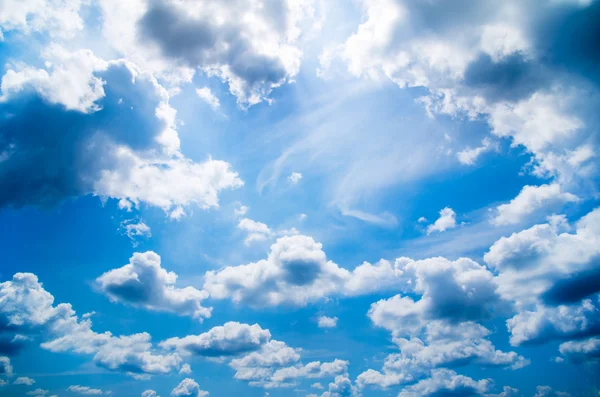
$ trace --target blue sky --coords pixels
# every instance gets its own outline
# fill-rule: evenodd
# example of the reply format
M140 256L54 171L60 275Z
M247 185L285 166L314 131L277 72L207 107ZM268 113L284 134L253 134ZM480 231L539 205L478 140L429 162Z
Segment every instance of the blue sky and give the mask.
M0 396L156 396L459 397L588 397L600 393L600 202L598 198L600 5L596 0L503 1L333 0L188 0L4 0L0 11Z

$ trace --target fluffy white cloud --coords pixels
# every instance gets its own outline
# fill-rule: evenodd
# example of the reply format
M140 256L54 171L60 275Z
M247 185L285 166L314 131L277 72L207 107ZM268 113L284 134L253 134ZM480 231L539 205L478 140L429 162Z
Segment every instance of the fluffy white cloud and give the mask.
M567 203L580 201L578 197L570 193L562 192L560 184L554 183L537 186L524 186L520 193L507 204L503 204L497 207L497 214L491 222L497 225L517 224L523 221L530 215L543 208L548 209Z
M456 214L451 208L447 207L440 211L440 217L432 224L428 226L427 230L427 234L430 234L434 232L442 232L456 227Z
M203 390L201 390L199 385L194 380L190 378L185 378L187 379L182 380L179 385L174 388L171 392L171 396L178 397L204 397L209 395L209 393Z
M210 76L215 76L228 84L230 92L236 96L240 105L245 107L267 100L271 91L292 79L299 71L302 53L297 44L300 33L299 26L306 17L312 18L315 11L310 2L298 2L288 1L276 4L266 1L249 3L210 1L199 3L184 3L172 0L149 1L139 0L125 4L115 0L103 0L101 4L103 15L103 32L109 43L119 52L171 82L191 81L195 68ZM172 28L167 30L161 28L166 21Z
M389 354L386 358L381 372L370 369L359 375L357 379L357 387L362 388L369 386L377 386L381 388L385 388L395 385L409 383L428 377L431 371L441 367L474 364L483 367L487 366L508 367L514 369L519 369L529 364L528 360L514 352L503 352L496 349L488 338L490 331L478 324L471 322L452 324L440 321L427 322L423 339L416 336L409 338L395 338L394 341L400 349L400 353Z
M315 378L332 377L343 374L347 374L349 362L347 361L337 359L331 362L326 362L322 363L318 361L312 362L305 365L300 365L291 367L281 368L274 372L271 378L271 382L278 383L285 383L298 378Z
M400 393L398 397L423 397L447 394L483 395L487 392L492 385L492 380L486 379L476 381L466 376L460 375L451 370L445 369L433 370L430 378L422 380L415 384L404 388Z
M263 345L268 342L271 336L270 332L261 328L258 324L251 325L234 322L229 322L221 326L217 326L202 334L198 335L191 335L181 338L176 337L160 342L160 346L167 349L173 349L185 354L193 354L202 356L213 357L232 356L253 351L258 349Z
M13 369L9 358L7 357L2 356L1 358L0 356L0 376L4 376L11 377L13 374Z
M237 379L255 382L263 381L271 376L275 367L282 367L296 362L300 360L299 349L295 349L288 346L282 341L271 340L255 352L250 353L240 358L234 359L228 364L236 370L235 378Z
M179 372L180 375L189 375L192 373L191 366L188 364L183 364Z
M121 222L121 228L124 232L127 237L131 240L134 247L138 245L137 237L143 237L147 238L151 237L151 228L145 223L141 220L129 220Z
M273 234L270 228L266 224L247 218L242 218L239 222L237 226L240 229L244 231L248 234L245 240L245 244L249 246L252 242L259 241L263 241L269 239Z
M229 298L237 303L241 302L251 305L273 305L284 304L304 305L309 302L322 298L335 291L342 280L347 277L347 272L332 262L327 260L321 244L317 243L310 237L299 235L279 238L271 247L271 251L267 259L245 265L233 267L227 267L218 271L210 271L206 273L204 287L210 294L212 298L219 299Z
M21 206L25 205L52 206L68 197L90 194L118 199L122 208L138 207L141 202L161 208L170 213L183 211L182 207L195 204L203 208L218 207L218 196L221 190L240 187L244 184L226 162L210 159L197 163L185 158L179 151L179 142L175 122L176 112L169 104L169 94L151 74L128 61L122 60L106 62L93 55L89 50L71 52L52 44L42 52L46 69L37 69L21 64L9 65L2 79L0 109L16 116L1 120L2 141L0 151L5 157L0 177L3 182L12 186L11 195L0 195L0 205ZM26 139L19 133L22 123L28 123L29 135L32 139ZM36 123L27 122L28 114L36 114ZM18 175L31 175L26 185Z
M30 386L34 384L36 382L35 379L27 377L18 377L13 383L13 384L18 385L25 385Z
M338 318L336 317L328 317L323 315L319 317L317 321L319 328L334 328L337 326Z
M87 355L93 355L93 360L97 365L113 371L128 372L135 374L165 374L180 369L181 359L177 354L159 354L152 346L150 334L144 333L115 337L110 332L98 333L93 331L90 315L77 316L70 304L62 303L54 306L54 297L42 287L35 275L28 273L16 273L12 280L0 283L0 325L8 331L16 332L20 330L39 333L43 338L42 348L55 352L70 352Z
M600 296L596 295L593 299L585 299L581 303L573 305L561 305L554 307L550 307L539 304L532 310L523 310L507 321L507 326L511 335L510 340L511 344L516 345L527 343L545 342L555 339L564 339L594 334L600 334L600 311L599 304Z
M596 256L600 254L600 209L594 209L575 223L573 233L567 232L570 228L565 218L556 216L549 218L548 223L537 225L507 237L502 238L495 242L484 256L486 262L500 272L496 279L499 293L507 299L513 299L522 304L535 303L540 296L545 294L545 299L557 303L576 302L598 290L594 285L586 282L587 278L594 275L598 267Z
M173 272L169 272L162 268L160 256L151 251L143 253L135 253L130 259L130 263L122 267L108 271L96 279L99 289L113 301L132 305L150 310L170 312L192 317L199 320L210 317L211 309L202 306L202 301L208 297L208 293L189 286L184 288L174 287L178 276Z
M67 391L70 391L78 394L87 395L102 395L103 391L99 389L91 388L87 386L73 385L72 385L67 388Z
M482 141L481 146L474 148L469 147L457 153L457 157L459 161L463 164L468 165L474 165L478 158L483 154L489 151L497 150L497 146L488 138L484 138Z
M536 393L533 397L570 397L570 394L565 392L557 391L553 390L550 386L537 386L536 389Z
M201 87L203 88L196 89L196 93L200 99L210 106L213 110L217 110L220 106L220 103L218 97L212 93L212 91L207 87Z
M157 393L156 391L149 389L142 392L141 397L160 397Z
M360 0L359 5L362 18L354 32L342 43L328 46L321 56L321 74L340 59L352 75L374 79L387 78L401 87L425 87L428 93L419 99L431 117L437 114L487 120L492 135L510 140L512 146L521 146L532 156L529 170L537 176L553 178L565 186L581 189L581 194L590 197L595 193L586 182L587 178L597 173L598 133L598 118L594 110L598 105L598 87L597 58L584 48L597 40L580 26L593 26L596 11L585 8L594 6L592 2L554 1L538 4L515 1L463 1L458 4L409 0L392 0L380 1ZM459 152L459 160L466 164L473 163L480 154L491 148L484 142L483 146Z
M25 34L38 33L46 33L52 37L65 38L71 38L79 31L83 29L84 24L79 12L83 2L79 0L5 0L0 11L0 38L2 38L2 31L6 32L11 31L19 31Z
M584 340L573 341L569 341L561 344L559 348L560 353L570 361L573 362L579 362L596 361L600 360L600 338L596 337L592 337Z

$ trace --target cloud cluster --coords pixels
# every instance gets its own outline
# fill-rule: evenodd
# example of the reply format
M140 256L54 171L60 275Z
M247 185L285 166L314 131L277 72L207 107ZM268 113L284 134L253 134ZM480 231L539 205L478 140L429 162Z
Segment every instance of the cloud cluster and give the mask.
M153 347L150 334L142 333L124 336L115 336L110 332L98 333L92 330L90 315L77 316L70 304L62 303L54 306L54 297L44 289L35 275L28 273L16 273L12 280L0 283L0 323L5 331L15 333L34 333L43 337L42 348L54 352L69 352L85 355L91 355L96 365L110 370L135 374L163 374L171 372L179 368L181 364L181 358L176 354L162 354Z
M2 78L0 102L0 113L12 117L2 117L0 124L0 151L3 165L0 176L3 185L11 187L0 195L0 205L18 207L29 205L46 207L55 205L67 198L90 194L119 199L127 208L144 203L170 212L191 204L206 208L218 206L218 195L221 190L239 187L243 184L227 163L211 159L198 164L179 153L179 140L175 126L175 110L169 106L169 95L153 76L130 62L122 60L107 62L97 57L88 50L72 52L53 44L43 50L42 58L46 60L46 69L38 69L22 64L10 66ZM24 174L29 175L27 182L19 176Z
M173 272L169 272L162 267L160 256L151 251L143 253L134 253L128 264L122 267L108 271L96 279L99 289L113 301L144 308L149 310L171 312L201 320L211 316L211 309L202 306L202 301L208 298L208 293L190 286L178 289L175 285L178 276Z
M138 0L124 4L115 0L103 0L101 4L103 20L103 34L107 41L122 55L138 63L162 78L175 84L191 81L194 71L198 70L209 76L214 76L228 84L230 92L235 95L240 106L247 107L269 99L269 95L273 89L292 80L299 71L302 53L298 45L301 24L314 18L315 10L311 1L302 2L286 1L282 2L258 1L249 4L236 1L225 2L212 0L199 3L181 2L173 0ZM217 104L211 98L210 103Z
M171 396L178 397L204 397L209 395L209 393L203 390L201 390L199 385L194 380L190 378L185 378L187 379L182 380L179 385L174 388L171 392Z
M474 149L469 147L458 154L458 160L464 164L473 164L479 155L492 148L492 137L505 138L515 147L522 147L531 155L530 172L536 176L553 179L560 184L563 193L573 190L586 197L593 195L594 189L588 182L590 176L597 174L598 133L598 115L592 110L598 107L600 76L597 71L598 29L594 21L599 16L600 6L597 2L562 2L526 3L512 0L503 2L467 0L449 4L437 1L391 0L381 2L359 1L362 20L355 30L345 41L328 46L321 56L321 73L325 73L332 63L341 61L352 75L373 79L387 78L401 87L425 87L428 92L418 100L432 118L438 114L487 120L491 135L484 138L482 145ZM512 213L510 218L500 217L499 222L513 222L514 217L525 213ZM563 196L558 199L568 203L574 196ZM528 201L522 196L519 202Z

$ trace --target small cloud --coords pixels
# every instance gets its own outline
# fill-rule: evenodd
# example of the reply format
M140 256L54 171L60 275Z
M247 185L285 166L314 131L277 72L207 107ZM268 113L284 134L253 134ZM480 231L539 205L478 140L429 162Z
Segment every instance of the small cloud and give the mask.
M292 173L288 178L289 181L294 184L298 184L299 183L303 176L301 173L297 172L292 172Z
M131 212L132 208L134 204L130 201L124 198L119 200L118 205L119 209L124 210L128 211L126 212Z
M189 364L183 364L179 372L179 374L184 375L190 375L192 372L191 368Z
M335 328L337 325L338 318L334 317L320 316L318 319L318 327L321 328Z
M87 386L74 385L67 387L67 391L69 391L80 394L85 395L101 395L103 394L102 390L98 389L91 388Z
M204 87L196 90L196 94L197 94L199 98L209 105L212 109L216 111L220 106L220 104L219 100L212 92L209 87Z
M137 222L134 220L126 220L121 223L121 227L124 231L124 234L131 240L134 247L136 247L139 243L138 238L143 237L147 238L151 237L151 231L150 227L141 220Z
M420 223L426 223L428 222L427 218L423 217L420 217L417 222Z
M319 389L323 389L324 388L322 384L318 382L317 383L313 383L311 386L311 388Z
M490 151L494 150L498 150L498 145L490 140L489 138L482 139L482 146L476 148L472 148L468 147L462 151L458 152L457 155L459 162L465 165L474 165L477 159L483 154Z
M305 213L300 213L302 214L299 214L298 218L301 222L302 221L306 220L307 216Z
M14 382L13 384L16 385L26 385L30 386L34 384L36 382L34 379L27 377L18 377Z
M182 207L180 206L179 206L174 209L174 210L170 212L169 217L170 219L175 220L179 220L186 215Z
M242 205L241 206L234 210L234 214L239 217L241 217L245 216L249 209L249 207Z
M446 207L440 211L440 217L431 225L427 229L427 233L428 235L435 231L442 232L456 227L456 213L450 207Z

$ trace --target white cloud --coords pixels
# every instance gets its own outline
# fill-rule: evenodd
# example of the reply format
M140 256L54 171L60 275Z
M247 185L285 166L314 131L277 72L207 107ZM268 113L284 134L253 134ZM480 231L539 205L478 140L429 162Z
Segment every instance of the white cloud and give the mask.
M190 316L201 321L211 316L211 309L202 306L202 301L208 298L208 293L189 286L184 288L174 287L178 276L173 272L167 272L161 265L160 256L151 251L143 253L134 253L128 265L108 271L96 279L97 284L102 292L108 296L111 300L150 310L171 312L186 316Z
M270 381L276 383L285 383L300 378L313 378L334 377L338 375L347 374L349 362L347 361L337 359L331 362L326 362L322 363L318 361L307 363L309 364L289 367L279 369L273 373Z
M598 361L600 358L600 338L596 337L592 337L584 340L573 341L569 341L561 344L559 348L560 353L570 361L573 362L579 362Z
M568 397L572 396L569 393L558 391L553 390L550 386L537 386L536 389L536 393L533 397Z
M74 52L70 52L58 45L52 44L44 49L42 56L49 66L49 72L43 69L37 69L22 64L16 69L8 69L4 75L0 86L2 93L0 101L7 101L17 96L23 91L32 90L37 92L50 103L63 105L67 110L75 110L86 113L90 113L100 110L97 101L105 96L104 82L96 73L105 71L111 64L97 57L89 50L81 50Z
M273 234L270 228L265 224L261 222L255 221L248 218L242 218L239 222L237 226L240 229L244 231L248 234L245 240L245 244L248 245L258 241L264 241L270 238Z
M288 176L288 180L293 184L298 184L302 178L303 176L301 173L297 172L293 172Z
M468 165L474 165L478 158L483 154L490 151L498 149L496 145L488 138L484 138L482 141L482 146L474 148L467 148L457 153L457 157L459 161L463 164Z
M115 0L105 0L101 2L103 14L103 33L109 43L122 54L168 80L179 82L190 82L196 68L209 76L217 77L228 84L230 92L237 97L240 105L245 107L267 100L271 91L289 81L299 72L302 53L297 44L300 33L299 26L305 18L311 18L314 12L311 2L286 2L278 6L262 0L242 7L237 2L227 3L212 1L184 5L176 1L166 0L151 2L140 0L126 4ZM173 27L167 31L160 27L165 20Z
M121 227L124 231L125 235L131 240L134 247L138 245L137 237L143 237L148 238L152 236L151 232L151 228L141 220L129 220L121 222Z
M3 178L10 180L23 173L31 174L33 182L27 185L17 184L11 202L0 204L51 206L69 197L90 194L118 199L122 209L130 210L133 205L139 207L140 202L161 208L171 214L180 214L184 207L195 204L204 209L218 206L218 195L222 190L241 187L243 183L228 163L210 158L197 164L179 153L179 139L176 129L176 111L169 104L169 94L158 82L154 76L129 61L123 60L106 62L87 50L71 52L57 45L50 45L41 54L46 63L46 69L37 69L21 64L9 66L2 79L0 104L6 112L16 106L25 107L14 117L2 121L3 141L0 153L11 153L2 163L7 171ZM27 141L13 132L21 119L31 112L39 114L40 127L31 129L30 135L38 138ZM16 159L25 154L34 156L26 169ZM47 194L32 194L28 191L34 188ZM131 129L131 122L140 122L137 128ZM34 97L43 98L42 102L28 100ZM55 135L60 137L49 142L47 137ZM60 135L51 133L55 130L62 131ZM50 106L58 103L62 108Z
M82 3L80 0L61 1L62 0L5 0L0 11L0 31L19 31L26 34L37 33L47 33L50 37L65 38L71 38L76 34L83 29L84 24L82 19L79 14Z
M507 204L503 204L497 207L497 214L492 221L495 225L503 225L520 223L530 215L541 209L553 208L566 203L579 201L579 198L571 193L563 192L559 184L555 183L536 186L524 186L520 193Z
M317 320L319 328L334 328L337 326L338 318L336 317L329 317L322 315L323 316L319 316L318 320Z
M271 251L267 259L261 260L255 263L233 267L227 267L218 271L210 271L206 273L204 287L214 299L220 299L229 298L235 302L258 306L283 304L304 305L310 301L320 299L335 291L342 280L347 277L347 271L341 269L335 264L327 260L321 244L316 243L312 238L306 236L299 235L279 238L271 247Z
M208 87L204 87L202 88L196 89L196 93L200 99L209 105L213 110L217 110L220 106L220 103L218 97L216 97Z
M149 389L142 392L141 397L160 397L157 393L156 391Z
M89 315L78 317L69 304L54 305L54 297L43 288L36 276L30 273L16 273L12 280L0 283L0 313L2 320L16 331L23 330L29 333L35 332L42 336L41 348L54 352L69 352L93 356L93 360L97 365L113 371L130 372L141 374L167 374L180 368L181 360L177 354L157 354L153 348L150 335L146 333L115 337L111 332L97 333L92 330L92 323Z
M228 322L222 326L218 326L200 335L191 335L181 338L176 337L160 342L160 346L166 349L172 349L184 354L191 354L210 357L232 356L257 350L263 345L268 342L271 336L270 332L261 328L258 324L251 325L234 322Z
M432 224L428 226L427 230L427 234L430 234L434 232L442 232L456 227L456 214L451 208L447 207L440 211L440 217Z
M12 377L13 373L13 369L9 357L1 356L0 357L0 376Z
M190 375L192 372L191 368L189 364L183 364L179 372L180 375Z
M499 293L508 299L514 300L521 304L535 303L542 294L550 292L551 298L559 303L572 302L579 295L580 299L593 292L577 287L584 284L585 272L593 270L598 267L594 258L600 254L600 209L595 209L584 216L575 223L574 233L567 232L570 227L563 216L550 217L548 223L536 225L530 228L500 239L493 244L484 256L484 261L500 272L496 279ZM557 290L550 290L557 282L570 277L572 282L568 285L556 284Z
M492 380L486 379L476 381L471 378L458 374L452 370L444 369L433 370L431 378L422 380L415 384L404 388L400 393L398 397L424 397L438 395L445 393L449 394L456 393L463 393L469 395L483 395L492 387Z
M203 390L201 390L199 385L194 380L190 378L185 378L187 379L182 380L179 385L174 388L171 392L171 396L178 397L204 397L209 395L209 393Z
M18 377L13 383L13 384L18 385L25 385L30 386L34 384L36 382L35 379L34 379L27 377Z
M67 391L69 391L80 394L85 395L102 395L103 391L99 389L91 388L87 386L74 385L67 387Z
M26 393L28 395L39 397L41 396L45 396L49 394L49 391L45 389L38 388L38 389L33 390Z

